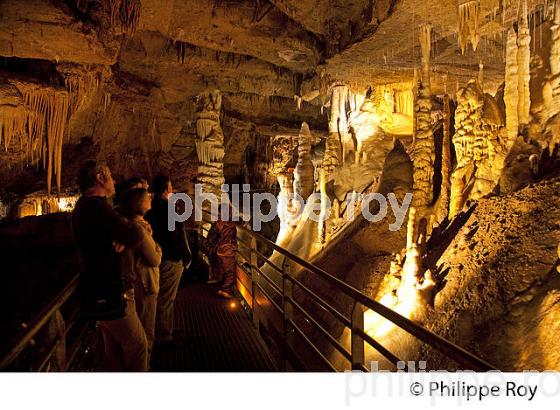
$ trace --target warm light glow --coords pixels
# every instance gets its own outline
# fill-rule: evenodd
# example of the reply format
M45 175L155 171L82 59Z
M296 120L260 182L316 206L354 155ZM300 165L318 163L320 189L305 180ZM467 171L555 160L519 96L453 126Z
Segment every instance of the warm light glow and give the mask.
M230 302L229 307L233 309L233 307L234 309L237 305L235 301L231 301L233 302Z

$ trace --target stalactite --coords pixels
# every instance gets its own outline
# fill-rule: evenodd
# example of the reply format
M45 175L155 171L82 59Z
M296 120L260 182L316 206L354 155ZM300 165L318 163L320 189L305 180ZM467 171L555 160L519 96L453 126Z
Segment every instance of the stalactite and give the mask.
M353 142L349 133L348 128L346 106L348 101L349 93L348 86L337 84L332 87L331 94L331 108L329 120L329 132L331 136L329 139L339 141L342 146L342 156L340 160L344 162L349 151L351 151L353 146ZM339 164L333 163L334 167ZM325 156L327 156L327 152L325 152Z
M425 88L430 89L430 66L432 27L430 24L425 24L420 27L420 42L422 54L421 60L422 66L422 81Z
M519 125L519 93L518 89L519 81L518 76L517 37L515 31L510 29L507 36L506 55L505 80L504 100L506 109L506 123L507 143L510 147L517 137Z
M42 161L43 166L47 171L47 190L50 195L53 175L55 177L58 190L60 191L62 162L62 150L64 133L68 119L70 99L67 91L59 90L49 87L44 87L31 83L18 82L14 81L14 85L20 93L23 105L0 105L0 143L3 138L6 149L13 137L25 138L26 157L33 165ZM19 144L24 145L23 139Z
M70 115L77 111L79 111L87 100L96 91L100 84L100 79L98 72L91 70L85 71L79 71L71 67L64 68L62 67L57 70L61 72L64 78L64 83L69 93Z
M414 113L414 95L412 90L396 91L394 99L395 101L395 112L403 114L408 116L413 117Z
M134 34L137 28L140 16L141 4L141 0L108 0L108 3L111 21L111 25L114 27L118 26L124 34L131 36Z
M529 124L530 106L530 47L531 39L528 22L527 0L523 0L521 17L519 23L518 30L517 45L518 49L517 53L518 67L518 91L519 95L518 106L518 120L520 124Z
M469 0L463 1L459 6L458 10L459 14L459 24L458 31L459 45L463 54L465 53L469 40L471 42L473 50L476 51L480 39L478 23L480 12L480 0Z
M3 145L6 151L14 138L20 137L22 141L26 136L27 119L29 114L23 105L21 93L15 87L8 84L0 87L0 146ZM29 139L27 139L28 153L29 151Z

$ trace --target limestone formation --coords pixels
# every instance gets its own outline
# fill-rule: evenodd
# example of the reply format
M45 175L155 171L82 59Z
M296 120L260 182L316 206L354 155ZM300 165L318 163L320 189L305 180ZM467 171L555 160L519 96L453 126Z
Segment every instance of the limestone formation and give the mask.
M432 124L432 98L430 86L430 70L429 61L431 40L431 26L427 25L421 27L420 34L420 42L422 50L422 72L418 88L415 106L415 129L414 139L410 154L413 163L414 171L413 205L418 208L425 208L432 204L433 196L433 183L435 152Z
M224 151L224 136L220 122L220 116L222 104L222 97L219 90L213 90L198 95L197 100L198 109L196 123L197 136L196 145L197 154L199 162L198 173L198 181L202 186L202 193L211 193L215 195L219 198L221 195L221 187L224 183L223 165Z
M476 51L480 40L479 27L480 4L480 0L460 0L458 8L459 15L458 19L459 21L458 34L461 51L464 54L470 40L473 50Z
M444 95L443 122L442 158L441 174L442 178L441 188L436 211L436 223L441 224L448 216L450 200L452 166L451 149L451 122L450 99L448 95Z
M20 145L25 147L27 160L32 164L42 163L43 168L47 170L47 192L51 193L52 177L56 177L56 184L60 192L62 165L62 152L63 140L68 119L70 102L68 92L62 89L27 82L15 80L1 88L0 102L0 144L3 140L6 150L13 138L19 138Z
M520 124L528 124L529 122L530 107L531 103L530 94L530 67L531 51L530 49L531 39L528 20L527 0L523 0L520 19L518 27L517 44L518 50L517 54L518 66L518 91L519 95L518 110L518 119Z
M517 37L514 29L509 29L507 36L506 55L505 82L504 99L506 110L506 127L508 144L513 144L518 135L519 121L519 77L518 58Z
M508 151L500 133L504 123L503 116L494 98L484 92L476 80L471 80L465 88L461 88L457 94L457 108L455 112L455 134L452 139L457 157L457 164L452 176L450 207L450 217L455 216L462 208L467 199L478 199L492 191L499 180L505 158Z
M314 168L311 159L311 135L308 124L304 122L302 125L298 138L298 159L294 174L294 192L300 195L305 200L315 191Z

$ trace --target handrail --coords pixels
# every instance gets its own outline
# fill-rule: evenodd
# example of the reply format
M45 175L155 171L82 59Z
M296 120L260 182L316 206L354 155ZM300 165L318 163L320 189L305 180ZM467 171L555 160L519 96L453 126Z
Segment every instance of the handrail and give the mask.
M423 342L460 364L474 370L482 371L495 370L494 366L459 346L417 324L412 321L369 297L350 285L315 265L301 258L271 241L260 234L238 224L237 228L243 231L255 240L284 256L285 261L293 262L305 270L316 275L337 288L356 302L356 308L360 305L370 309ZM284 288L287 282L300 286L303 291L322 307L339 319L345 319L341 322L352 331L353 343L359 347L361 342L366 342L391 361L397 360L396 356L364 332L363 327L363 316L361 326L355 327L354 317L359 317L363 315L362 311L356 311L353 315L352 321L346 318L314 292L288 273L284 272L284 264L282 282ZM269 259L256 250L256 247L251 247L250 251L256 258L257 252L267 263L271 264ZM357 368L364 368L359 357L355 364L353 359L353 365ZM289 325L293 324L293 319L285 315L284 322ZM286 302L293 305L293 298L289 296L283 300L283 306ZM311 341L303 334L306 343ZM357 354L363 356L363 348ZM298 334L302 333L301 329L296 328ZM287 311L284 305L283 312ZM272 299L266 294L267 299ZM270 279L264 275L267 281ZM313 346L315 351L317 346ZM325 357L321 355L321 360Z
M42 310L33 320L27 328L19 332L5 350L5 352L0 359L0 370L4 370L14 362L22 351L27 347L29 343L48 322L56 312L64 305L77 289L78 283L78 274L42 309Z
M290 259L308 271L315 274L329 282L341 290L356 301L375 312L422 341L460 363L469 366L474 365L476 370L486 371L495 369L495 367L482 359L436 334L417 324L380 303L370 298L350 285L320 268L304 260L285 249L277 245L261 235L243 226L237 226L241 229L253 236L258 240L266 244L274 250Z

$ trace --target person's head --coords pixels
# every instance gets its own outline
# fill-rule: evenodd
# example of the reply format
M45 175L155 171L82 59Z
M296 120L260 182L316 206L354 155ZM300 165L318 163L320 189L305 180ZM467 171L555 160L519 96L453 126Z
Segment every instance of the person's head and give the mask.
M167 199L172 192L172 185L171 181L169 177L164 175L159 175L154 178L152 185L152 189L155 197L163 197Z
M141 188L148 189L148 184L146 180L142 178L138 177L132 177L117 184L115 197L114 198L114 204L116 205L120 203L121 199L125 193L132 189L137 188Z
M130 187L129 189L136 188L143 188L147 190L149 187L147 180L143 178L139 177L132 177L127 180L127 181Z
M92 194L105 197L109 197L115 194L115 185L109 167L104 163L93 160L87 160L81 165L77 181L82 194Z
M132 218L138 216L143 216L151 207L151 199L149 193L146 189L142 188L134 188L124 193L119 204L120 209L123 215L129 218Z

